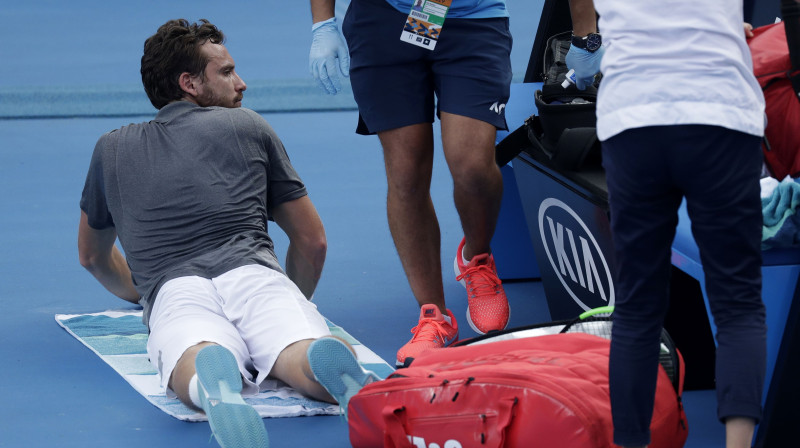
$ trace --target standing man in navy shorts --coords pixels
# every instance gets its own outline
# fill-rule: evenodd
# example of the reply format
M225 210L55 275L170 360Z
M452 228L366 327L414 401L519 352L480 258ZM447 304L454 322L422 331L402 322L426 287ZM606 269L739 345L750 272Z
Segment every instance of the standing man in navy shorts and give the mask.
M419 324L412 329L413 338L396 353L398 366L428 349L444 347L458 338L458 326L454 315L446 308L440 259L440 230L430 194L434 145L432 125L435 113L440 118L444 154L454 182L454 200L465 235L454 258L455 277L468 289L467 323L479 334L506 328L509 317L509 305L496 271L490 245L497 221L502 193L502 175L494 160L496 129L507 129L504 113L512 78L510 55L512 43L505 0L433 0L352 0L342 26L347 46L339 33L334 14L334 0L311 0L313 40L310 55L310 71L330 95L340 91L339 75L350 76L360 115L357 134L377 134L383 147L388 186L387 206L389 226L410 286L421 309Z

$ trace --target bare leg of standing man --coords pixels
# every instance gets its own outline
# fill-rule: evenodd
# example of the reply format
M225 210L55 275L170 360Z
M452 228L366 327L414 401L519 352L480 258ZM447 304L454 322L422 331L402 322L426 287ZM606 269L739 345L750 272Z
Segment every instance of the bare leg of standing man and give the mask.
M441 112L442 134L444 151L454 182L454 199L465 236L455 257L454 267L457 278L466 287L468 295L468 322L473 330L480 334L503 329L507 326L510 312L507 299L497 274L490 246L497 221L503 192L502 175L495 161L495 145L496 129L494 125L473 118Z
M395 129L379 133L384 152L388 188L387 199L387 212L390 230L399 256L413 293L421 308L420 323L412 329L413 338L397 352L397 366L403 365L406 361L431 348L441 348L455 341L458 335L458 328L454 316L446 309L444 297L440 256L440 229L430 194L433 160L433 133L431 124L423 123Z
M388 185L387 212L391 232L410 285L421 308L420 323L412 330L414 337L398 351L397 364L402 366L407 358L412 358L426 350L445 346L457 339L457 322L445 306L440 258L440 229L430 194L433 159L433 140L431 124L419 124L379 133L383 145ZM506 328L509 316L508 303L491 256L490 243L497 220L502 192L502 176L494 160L495 126L479 120L442 112L442 121L444 152L454 180L454 198L465 235L456 257L457 278L467 287L469 305L468 322L479 333Z

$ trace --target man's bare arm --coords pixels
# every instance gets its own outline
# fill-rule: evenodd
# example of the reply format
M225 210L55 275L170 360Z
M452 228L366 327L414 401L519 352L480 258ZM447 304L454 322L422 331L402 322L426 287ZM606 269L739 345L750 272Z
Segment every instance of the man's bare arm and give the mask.
M577 36L585 36L591 33L597 33L597 26L596 24L597 18L593 2L593 0L569 0L571 16L573 25L573 34Z
M335 13L335 0L310 0L310 4L312 17L312 23L317 23L334 17Z
M78 246L80 263L85 268L111 293L129 302L138 303L140 298L133 284L130 271L125 258L115 245L117 233L113 228L97 230L89 226L87 215L82 211L79 225Z
M287 275L299 288L307 298L311 298L321 276L327 250L327 242L323 225L321 220L309 197L305 196L282 204L272 210L272 216L275 221L286 233L290 241L286 257L285 268Z

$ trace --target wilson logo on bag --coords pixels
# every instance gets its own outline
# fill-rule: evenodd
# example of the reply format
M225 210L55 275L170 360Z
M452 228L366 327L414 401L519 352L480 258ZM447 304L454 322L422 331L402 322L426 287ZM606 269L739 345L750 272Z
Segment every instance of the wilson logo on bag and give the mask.
M409 435L408 439L414 448L463 448L460 442L452 439L446 440L443 444L439 444L434 442L427 444L425 439L421 437L415 437Z

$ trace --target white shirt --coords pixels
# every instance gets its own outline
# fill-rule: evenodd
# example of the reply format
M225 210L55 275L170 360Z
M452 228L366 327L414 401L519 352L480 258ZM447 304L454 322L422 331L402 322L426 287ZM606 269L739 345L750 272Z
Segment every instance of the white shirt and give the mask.
M628 129L647 126L699 124L719 126L759 136L764 132L764 98L753 73L751 56L744 37L742 0L595 0L595 7L600 16L599 27L606 49L601 66L603 76L597 102L597 134L602 141Z

